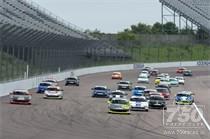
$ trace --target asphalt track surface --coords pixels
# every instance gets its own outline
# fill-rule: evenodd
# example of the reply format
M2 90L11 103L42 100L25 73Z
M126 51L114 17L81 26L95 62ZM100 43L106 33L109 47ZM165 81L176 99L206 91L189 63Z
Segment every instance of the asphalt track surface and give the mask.
M19 105L9 104L9 100L8 96L0 98L0 139L210 139L210 133L204 125L194 128L174 128L167 128L163 124L163 111L156 109L150 109L149 112L132 112L131 115L108 114L107 103L105 98L91 98L91 88L96 85L106 85L113 90L115 90L117 86L117 80L110 80L111 72L102 73L87 75L80 77L81 83L79 87L73 86L63 87L64 91L64 100L46 100L42 98L42 94L36 94L34 89L30 91L33 92L32 101L32 105ZM204 112L204 116L209 124L210 122L210 70L206 67L193 67L192 70L195 76L186 78L186 85L172 88L172 98L176 92L183 90L192 90L195 94L195 101L196 105L201 105L205 107ZM130 80L135 83L132 86L137 85L136 81L139 71L122 71L124 79ZM167 72L174 76L175 70L173 67L168 69L160 69L161 72ZM154 77L151 77L151 85L145 85L150 88L154 88ZM173 105L173 100L169 100L167 105ZM59 84L64 86L64 81ZM177 117L172 120L176 121Z

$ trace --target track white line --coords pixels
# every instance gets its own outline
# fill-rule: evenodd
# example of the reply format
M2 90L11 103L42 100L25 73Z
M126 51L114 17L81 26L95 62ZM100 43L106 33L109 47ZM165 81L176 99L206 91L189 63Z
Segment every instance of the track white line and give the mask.
M210 132L210 127L208 123L201 112L200 111L195 103L193 103L193 105L196 109L199 115L203 121L209 132Z

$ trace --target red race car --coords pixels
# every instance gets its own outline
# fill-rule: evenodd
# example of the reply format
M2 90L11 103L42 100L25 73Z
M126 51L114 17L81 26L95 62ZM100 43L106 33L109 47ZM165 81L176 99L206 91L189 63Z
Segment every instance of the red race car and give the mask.
M120 72L113 72L112 75L112 79L118 79L122 80L122 73Z
M179 67L176 71L176 73L178 73L182 74L184 70L187 70L187 68L183 67Z

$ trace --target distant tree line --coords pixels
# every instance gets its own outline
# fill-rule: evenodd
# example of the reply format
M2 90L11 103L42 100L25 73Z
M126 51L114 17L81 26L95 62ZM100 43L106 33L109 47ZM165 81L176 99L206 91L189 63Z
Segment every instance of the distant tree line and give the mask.
M169 34L167 35L188 34L197 35L199 36L201 34L205 36L203 37L208 37L209 35L204 31L200 29L197 30L197 32L189 28L178 29L178 27L172 22L168 22L162 25L161 23L157 22L152 25L148 25L143 23L139 23L136 25L131 25L130 28L124 29L124 31L120 32L117 33L117 36L118 40L135 40L138 35L143 34ZM109 34L102 33L97 29L93 31L87 30L86 29L86 33L88 33L95 37L99 38Z

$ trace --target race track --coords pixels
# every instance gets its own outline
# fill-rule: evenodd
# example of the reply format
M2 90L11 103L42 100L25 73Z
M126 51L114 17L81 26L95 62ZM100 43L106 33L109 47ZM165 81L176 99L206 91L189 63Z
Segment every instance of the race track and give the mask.
M99 73L80 77L81 83L79 87L73 86L63 87L64 91L64 100L47 100L43 99L41 94L36 94L34 89L30 91L33 92L32 101L32 105L27 106L25 105L16 105L8 104L9 100L8 96L0 98L0 139L210 139L210 133L204 125L199 128L176 128L168 129L163 126L163 111L156 109L150 109L149 112L132 112L131 115L126 115L108 114L107 103L105 98L91 98L91 88L96 85L106 85L113 90L115 90L117 86L117 80L111 80L111 72ZM183 90L192 90L195 94L195 101L196 105L202 105L204 108L204 116L209 124L210 122L210 70L206 67L193 67L192 70L195 76L186 78L186 85L172 88L172 98L176 92ZM133 82L133 86L137 85L136 81L139 72L137 71L122 71L124 78ZM167 72L171 75L174 75L176 69L172 68L160 69L161 72ZM154 77L151 77L151 85L146 85L150 88L154 88ZM171 100L167 103L172 106L173 100ZM60 85L63 86L65 82L61 82Z

